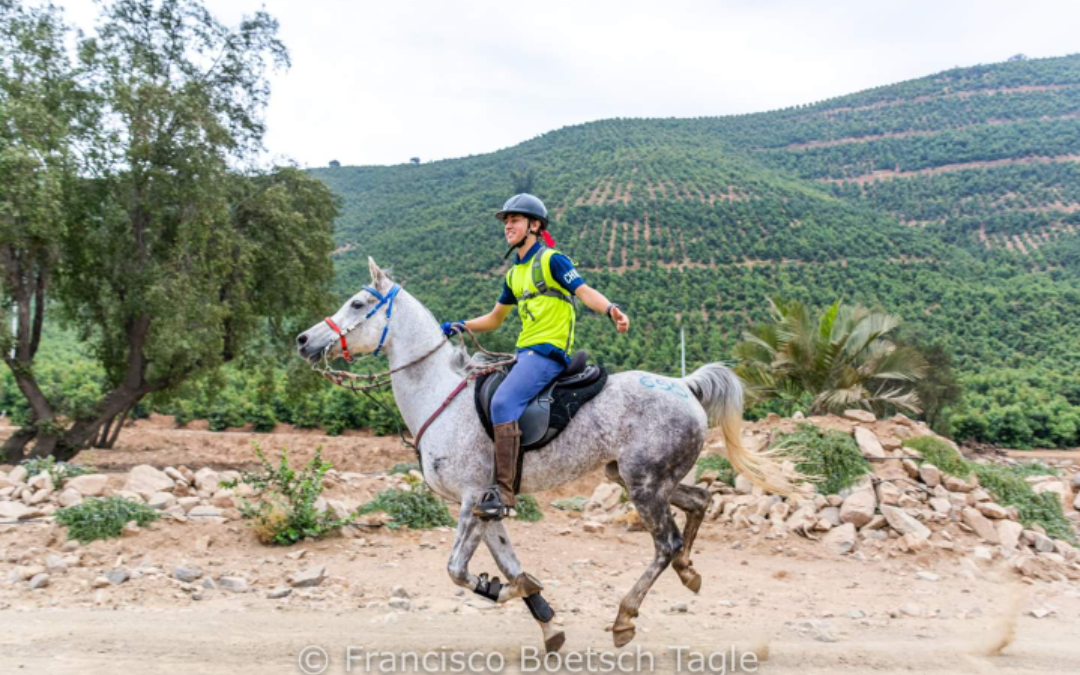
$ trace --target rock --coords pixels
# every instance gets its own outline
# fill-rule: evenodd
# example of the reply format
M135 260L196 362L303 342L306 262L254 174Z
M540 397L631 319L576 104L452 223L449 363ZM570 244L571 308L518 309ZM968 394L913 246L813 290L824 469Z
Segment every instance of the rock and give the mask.
M923 483L932 488L940 484L942 475L939 469L935 466L928 463L924 463L919 468L919 476Z
M878 484L876 489L878 501L882 504L892 505L897 506L903 493L897 486L890 482L883 481Z
M688 613L689 609L688 605L683 602L673 604L670 609L670 613L677 613L684 614Z
M854 550L856 542L856 527L852 522L847 522L842 525L835 527L822 537L822 543L830 550L838 554L844 554L849 553Z
M245 593L251 590L247 581L244 577L238 576L223 576L218 579L217 585L223 590L235 593Z
M943 477L943 484L946 489L951 492L955 492L966 493L972 491L974 487L963 479L953 476L947 476L949 475Z
M911 479L919 479L919 466L912 459L904 458L901 463L904 470Z
M17 465L7 474L7 479L16 485L24 483L26 480L28 473L25 467L21 465Z
M921 607L911 602L906 602L899 607L899 612L904 615L911 617L921 617L923 614Z
M65 508L77 505L82 501L82 495L76 490L71 488L67 488L61 492L57 499L57 502L60 506Z
M873 490L869 489L855 491L845 499L840 509L840 519L842 523L851 523L858 529L871 521L874 515L877 503Z
M972 528L975 532L984 542L992 544L999 544L999 539L996 529L978 510L972 507L964 507L961 512L961 516L962 522Z
M734 488L736 493L742 495L750 495L753 491L753 485L751 481L741 474L737 474L735 480Z
M821 510L818 515L820 519L827 521L832 527L839 527L843 522L840 515L840 509L832 505Z
M34 590L48 587L50 579L49 574L45 573L39 573L30 579L29 584L29 589Z
M935 582L939 580L939 576L935 573L924 571L920 571L915 574L916 578L921 580Z
M588 520L583 522L583 529L585 533L598 534L604 532L604 524L595 520Z
M1005 508L993 502L980 502L976 504L977 510L983 515L988 518L998 520L1007 519L1009 514Z
M1056 552L1066 560L1071 560L1075 558L1078 550L1069 543L1063 540L1055 539L1054 542Z
M594 510L609 511L615 508L620 503L623 492L622 488L618 484L610 482L601 482L595 489L591 496L586 502L584 506L584 511L588 512Z
M224 510L213 506L201 505L193 508L187 512L187 516L193 518L219 518L224 520Z
M175 486L175 482L163 472L149 465L140 465L131 469L123 489L137 494L145 499L157 492L171 491Z
M46 569L51 573L62 573L68 570L68 561L63 557L55 554L51 554L46 557Z
M1073 497L1068 483L1061 480L1051 480L1033 485L1032 488L1038 494L1049 492L1057 494L1061 500L1063 508L1067 509L1073 502Z
M236 508L237 504L235 493L232 489L225 488L216 492L212 498L211 501L214 506L224 509ZM338 517L343 517L340 513Z
M1015 550L1019 544L1019 540L1024 527L1020 524L1011 520L999 520L995 525L1000 545L1007 551Z
M199 497L192 496L190 497L182 497L177 500L177 505L182 508L185 514L194 508L200 505L201 501Z
M881 508L881 512L891 527L902 535L911 534L921 539L927 539L930 535L929 529L902 509L894 506L884 505Z
M904 552L915 553L925 550L931 545L927 538L922 537L918 534L913 532L902 535L897 542L898 547Z
M176 566L174 569L172 574L173 578L185 583L191 583L203 577L204 573L202 570L197 567Z
M937 513L948 514L952 508L952 503L948 498L934 497L929 500L928 502L931 508Z
M287 597L292 593L292 589L285 586L277 587L269 591L266 596L267 599L279 599Z
M43 471L28 480L27 485L36 490L46 490L51 491L55 489L51 474L47 471Z
M400 585L395 585L397 586L392 587L391 593L391 597L396 597L410 599L411 597L406 588Z
M107 577L103 576L97 576L93 581L91 585L93 589L98 589L107 587L111 585L111 583Z
M4 501L0 503L0 520L22 520L34 517L38 515L39 509L28 507L21 503L12 501Z
M850 409L843 412L843 416L844 418L864 423L873 423L877 419L873 412L857 409Z
M194 473L194 482L197 489L212 494L216 493L220 488L221 477L218 473L209 467L205 467Z
M886 457L886 454L876 435L870 430L864 427L854 427L854 434L855 439L863 456L867 458L875 458L882 459Z
M130 572L124 568L117 567L109 571L106 575L107 580L114 585L119 585L128 581L131 576Z
M974 506L981 502L991 501L992 497L989 493L981 488L974 488L968 495L967 501L969 505Z
M805 414L801 411L795 411L791 418L794 420L800 420L805 419Z
M174 467L165 467L164 471L165 475L172 479L175 483L186 482L190 482L181 471Z
M83 497L100 496L104 494L108 483L108 476L101 474L88 474L69 479L65 484L65 488L77 490Z
M789 530L805 536L817 522L817 512L813 505L809 505L798 508L785 522L785 527Z
M289 585L296 588L301 588L318 586L327 578L325 566L315 566L291 575L288 579Z
M387 603L390 608L405 611L410 611L412 606L410 600L405 598L391 598Z
M1074 510L1080 511L1080 495L1079 493L1073 503L1073 506Z
M1051 538L1040 532L1033 532L1033 546L1037 552L1044 553L1051 553L1056 551L1053 540Z
M167 492L155 492L147 500L147 505L151 508L161 511L167 510L176 504L177 500L175 496Z
M976 560L984 562L990 562L993 558L993 552L988 548L980 546L977 546L972 549L972 555Z
M886 519L880 514L876 514L868 523L861 528L861 531L866 532L870 532L879 530L883 528L887 525Z

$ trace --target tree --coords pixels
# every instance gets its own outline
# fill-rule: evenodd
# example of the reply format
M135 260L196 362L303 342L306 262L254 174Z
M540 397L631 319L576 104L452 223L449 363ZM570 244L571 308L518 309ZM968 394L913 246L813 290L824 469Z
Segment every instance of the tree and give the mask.
M535 168L522 164L516 169L510 169L510 176L512 184L512 194L528 193L532 193L535 181Z
M915 383L915 390L918 396L923 417L931 428L944 435L951 435L949 417L946 411L960 401L963 390L953 371L951 354L939 343L924 344L919 342L907 343L898 339L897 346L909 346L920 354L926 363L926 374Z
M106 8L98 35L80 43L80 58L101 107L101 123L88 143L86 178L78 183L77 216L59 238L63 272L56 281L56 298L106 370L109 389L99 402L61 428L36 429L36 453L69 458L89 443L110 443L127 413L147 394L165 391L236 358L254 337L270 332L280 344L291 344L292 323L307 309L324 304L332 270L328 259L336 202L326 187L292 167L266 171L246 168L260 149L264 128L260 117L269 94L265 69L289 64L285 48L276 37L277 22L261 11L231 30L218 23L197 0L116 0ZM8 446L9 459L23 449Z
M31 410L30 424L16 432L6 444L20 451L39 431L52 432L56 427L56 412L34 376L33 363L39 347L48 304L47 293L53 280L58 254L57 245L70 220L70 197L76 174L72 148L79 135L80 122L87 111L85 94L78 85L77 74L64 50L65 27L56 7L25 8L13 0L0 0L0 215L0 303L0 326L0 350ZM14 332L8 333L8 307L14 310Z
M854 407L872 409L880 413L893 409L918 412L919 400L912 384L924 376L926 365L921 356L911 348L895 346L887 337L901 323L897 317L858 306L844 306L837 300L815 320L802 302L770 299L770 322L754 325L734 351L740 361L736 372L747 384L751 398L762 401L778 398L797 400L806 394L812 397L809 414L837 412Z
M342 166L341 165L340 161L336 160L331 160L329 163L329 167L332 168L339 168Z

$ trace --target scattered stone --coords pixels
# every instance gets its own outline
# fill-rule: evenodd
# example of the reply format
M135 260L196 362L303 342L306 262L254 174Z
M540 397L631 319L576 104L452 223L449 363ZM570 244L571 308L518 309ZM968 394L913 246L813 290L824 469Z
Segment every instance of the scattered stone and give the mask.
M35 508L31 508L21 503L12 501L0 502L0 520L22 520L34 517L39 514L39 509Z
M68 487L61 492L57 499L59 506L66 508L77 505L82 501L82 497L81 493L74 489Z
M604 532L604 525L598 521L590 520L583 523L583 528L586 533L598 534Z
M873 412L857 409L850 409L843 412L843 416L844 418L864 423L874 423L877 419Z
M8 480L17 485L25 482L28 474L28 472L24 466L18 465L13 468L7 475Z
M911 617L920 617L924 614L922 608L917 604L910 602L906 602L900 606L899 610L901 614Z
M885 451L874 432L864 427L855 427L854 432L854 436L860 450L864 457L882 459L886 457Z
M46 557L46 569L51 573L64 573L68 568L68 561L63 557L55 554L51 554Z
M197 567L192 567L178 566L174 568L172 577L180 581L186 583L192 583L204 576L204 572Z
M55 488L51 474L47 471L42 471L27 482L28 486L36 490L46 490L52 492Z
M895 506L899 504L903 492L897 486L890 482L883 481L877 485L877 498L880 503Z
M93 589L98 589L107 587L111 585L110 579L105 576L97 576L93 581L91 585Z
M935 487L941 483L942 474L936 466L928 463L924 463L919 468L919 476L923 483L932 488Z
M734 488L736 493L742 495L750 495L753 491L753 483L746 477L741 474L737 474L735 479Z
M825 520L833 527L839 527L842 523L839 507L829 506L820 511L818 515L821 520Z
M849 610L847 613L848 618L855 620L862 619L866 617L866 613L861 610Z
M981 514L990 519L1001 520L1008 518L1009 514L1005 508L993 502L978 502L975 507Z
M973 556L976 560L984 562L990 562L993 558L993 553L989 548L980 546L973 547Z
M211 501L213 505L222 509L227 509L236 508L237 504L235 493L232 489L224 488L215 493Z
M920 571L915 573L915 577L921 580L935 582L939 580L939 576L934 573L926 571Z
M943 484L946 489L951 492L967 493L972 491L974 487L966 481L958 477L946 475L943 479Z
M930 535L930 530L924 525L911 516L901 508L887 505L882 505L881 510L882 514L892 528L902 535L911 534L921 539L928 539Z
M1056 479L1036 484L1032 486L1033 491L1039 494L1048 492L1057 494L1061 501L1063 508L1067 509L1072 502L1072 497L1068 483L1064 481Z
M292 587L301 588L318 586L327 578L325 566L315 566L294 574L289 577L288 582Z
M287 597L292 593L292 589L286 586L281 586L270 590L266 595L267 599L279 599Z
M585 503L584 508L586 512L594 510L610 511L620 504L623 492L621 485L610 482L601 482L595 489L592 495Z
M48 573L39 573L31 578L29 582L29 589L34 590L44 588L49 585L50 577Z
M856 542L856 528L853 523L849 522L834 528L822 537L822 543L832 551L838 554L844 554L849 553L854 550Z
M402 598L410 599L411 597L406 588L400 585L397 585L392 588L391 593L391 597Z
M124 568L117 567L109 571L106 575L107 580L114 585L119 585L128 581L131 577L130 572Z
M953 504L948 498L934 497L929 500L928 503L935 512L943 514L948 514L951 512Z
M245 593L251 590L247 580L243 577L239 576L223 576L218 579L218 586L223 590L235 593Z
M162 511L168 510L178 502L175 496L167 492L155 492L147 500L147 505L151 508Z
M1056 549L1053 540L1041 532L1032 531L1033 546L1037 552L1044 553L1050 553L1055 552Z
M1021 524L1011 520L999 520L995 525L1000 545L1007 551L1015 550L1019 543L1020 537L1023 531L1023 527Z
M977 509L970 507L964 507L961 512L961 516L962 522L971 527L980 538L985 542L991 544L999 544L999 538L997 532L992 523L980 513Z
M163 472L150 465L140 465L131 469L123 489L137 494L145 499L157 492L170 491L175 487L175 482Z
M220 475L215 471L207 466L194 473L194 482L197 489L201 492L216 493L220 488L219 484L221 480Z
M687 604L683 602L673 604L670 609L670 613L686 614L690 610Z
M407 598L393 597L387 603L390 608L405 611L410 611L412 607L411 601Z
M908 458L904 458L901 463L904 470L910 478L915 479L919 478L919 466L912 460Z
M864 489L855 491L845 499L840 509L840 519L842 523L851 523L858 529L870 522L874 516L877 502L873 489Z

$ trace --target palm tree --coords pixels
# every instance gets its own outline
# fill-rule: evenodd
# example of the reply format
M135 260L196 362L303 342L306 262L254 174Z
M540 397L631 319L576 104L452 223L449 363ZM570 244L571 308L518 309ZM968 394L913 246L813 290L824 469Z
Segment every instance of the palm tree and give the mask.
M912 384L924 376L927 366L921 355L911 347L897 347L886 336L901 323L898 317L859 306L844 306L837 300L816 321L801 302L770 299L770 322L753 326L734 351L740 362L736 370L747 386L750 398L758 403L774 399L792 402L810 399L808 414L821 414L853 408L871 409L881 414L891 410L919 413L919 400Z

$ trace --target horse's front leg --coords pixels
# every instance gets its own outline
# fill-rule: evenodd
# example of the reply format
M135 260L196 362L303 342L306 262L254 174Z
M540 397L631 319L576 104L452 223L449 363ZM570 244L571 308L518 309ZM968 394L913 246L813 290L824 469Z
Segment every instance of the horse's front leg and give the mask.
M533 617L542 629L546 652L554 652L559 650L565 642L565 633L553 625L554 612L540 593L543 587L535 577L523 571L514 551L504 524L500 522L490 522L484 529L483 537L501 572L511 581L494 592L490 588L488 598L500 603L516 598L522 598Z
M471 513L475 499L473 495L463 499L451 555L449 559L447 568L449 575L454 583L477 593L482 582L481 578L468 572L469 562L474 554L482 538L483 523Z

